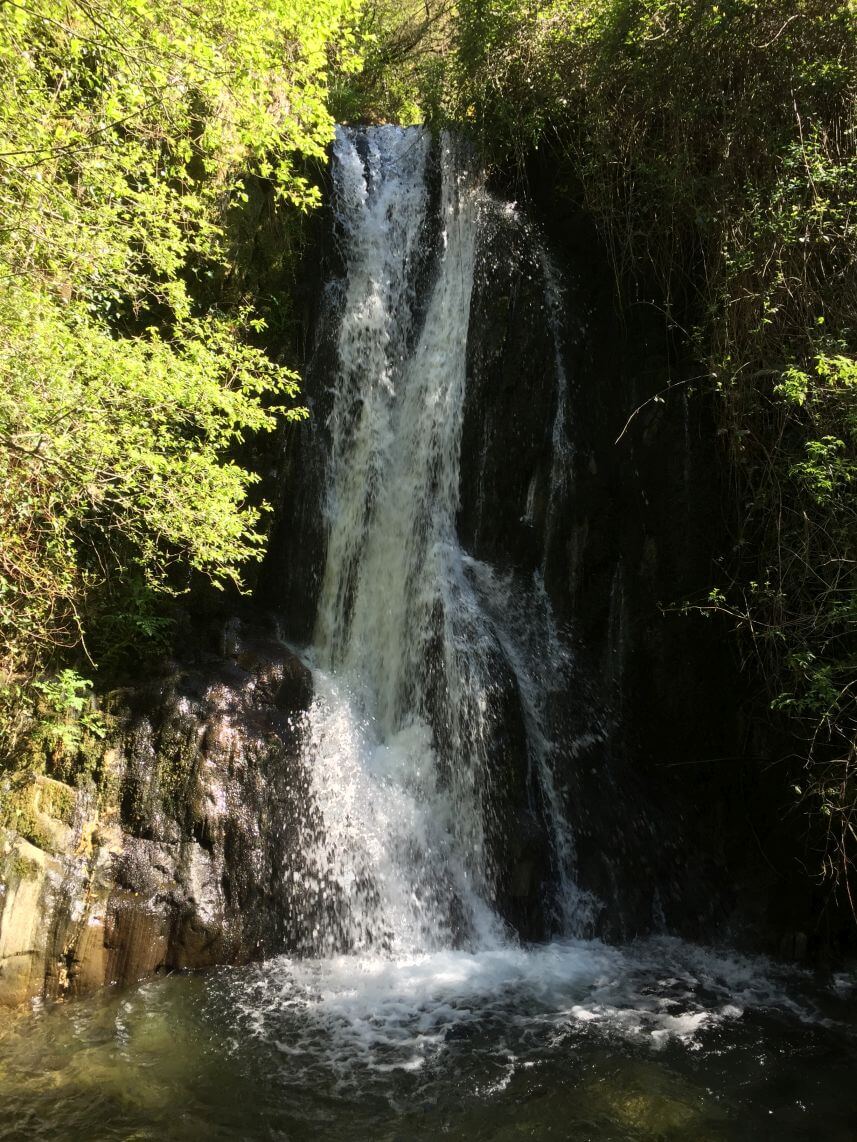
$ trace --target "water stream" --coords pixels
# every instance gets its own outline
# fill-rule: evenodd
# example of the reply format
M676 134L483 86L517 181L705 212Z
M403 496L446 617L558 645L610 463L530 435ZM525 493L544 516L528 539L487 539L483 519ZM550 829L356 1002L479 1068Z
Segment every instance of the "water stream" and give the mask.
M302 883L291 887L304 954L195 978L171 978L8 1023L0 1033L0 1138L84 1139L729 1139L857 1137L848 1087L857 1055L849 1027L854 983L844 976L823 978L658 936L620 949L586 937L604 903L577 886L574 834L566 818L562 768L574 759L552 736L548 706L573 671L573 652L557 628L539 572L529 580L468 556L456 536L469 312L480 229L493 207L469 152L447 137L435 149L426 131L385 127L338 131L334 152L334 206L347 283L336 336L338 367L332 386L325 511L327 550L310 661L316 686L303 746L309 802L301 827ZM506 850L521 794L547 855L538 888L551 941L527 945L509 920ZM567 493L567 387L560 360L548 515ZM561 312L556 274L543 255L550 322Z
M558 685L566 660L539 577L523 586L463 552L456 535L470 303L480 228L492 205L465 148L444 136L435 156L426 131L381 128L354 132L340 129L334 152L334 202L348 281L338 334L338 371L334 386L326 510L328 526L327 554L312 651L316 683L306 755L316 815L303 843L312 867L306 926L315 933L315 952L380 950L391 956L461 948L496 952L511 936L494 903L498 893L508 776L500 758L520 747L526 755L524 783L549 836L554 881L548 907L564 935L580 935L593 907L574 882L574 846L557 790L554 754L543 719L544 694ZM438 256L417 281L420 244L431 231L430 212L439 216ZM503 742L510 704L517 713L522 743ZM439 202L432 201L428 166L439 163ZM564 458L565 436L555 427L554 443ZM322 902L335 896L337 908L325 909ZM556 420L565 414L565 386Z

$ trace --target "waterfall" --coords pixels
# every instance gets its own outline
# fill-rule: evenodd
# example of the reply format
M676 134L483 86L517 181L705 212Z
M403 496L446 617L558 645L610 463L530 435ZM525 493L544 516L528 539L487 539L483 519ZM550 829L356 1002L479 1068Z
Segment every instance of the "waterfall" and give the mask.
M102 842L85 828L91 797L81 790L74 829L64 825L67 785L42 777L17 838L0 817L0 913L18 905L0 974L14 989L47 965L48 996L61 978L70 998L92 978L131 978L153 969L163 978L104 992L93 1002L42 1000L0 1022L0 1142L22 1138L407 1139L766 1139L853 1138L857 976L845 961L834 973L692 945L668 932L680 901L694 931L768 939L777 929L764 920L767 880L735 884L762 919L745 930L728 915L714 855L690 842L694 830L710 845L714 823L725 828L722 858L743 837L724 811L696 812L712 778L694 777L686 800L671 795L673 764L624 745L640 689L640 568L646 571L650 515L614 548L615 517L572 459L609 430L611 374L572 370L567 310L582 312L580 283L563 279L526 214L491 196L466 145L415 128L338 129L332 163L335 240L306 385L313 421L288 436L281 508L260 601L279 609L278 643L256 606L227 620L219 654L206 652L207 621L176 666L116 702L118 743L103 759L112 784ZM91 842L79 861L59 846L62 832ZM687 686L657 724L670 736L669 709L686 719ZM604 494L623 470L606 465ZM646 776L665 803L656 812ZM654 630L658 656L672 644ZM607 910L580 882L606 894ZM790 948L807 941L789 928Z
M456 535L470 303L480 226L489 198L468 148L446 135L435 148L425 129L337 129L333 160L334 208L346 277L337 341L337 373L331 380L330 445L326 496L327 548L311 655L316 681L304 752L311 809L302 828L304 918L308 949L317 952L381 950L400 955L456 947L499 947L509 936L496 904L502 878L502 845L517 760L530 788L539 788L537 812L547 820L563 924L580 901L573 887L573 842L563 818L544 717L543 695L566 666L544 591L516 596L511 582L463 552ZM427 271L420 256L435 234L436 258ZM546 635L539 647L532 645L535 627ZM565 416L565 375L558 417ZM432 174L439 174L439 190L432 191Z

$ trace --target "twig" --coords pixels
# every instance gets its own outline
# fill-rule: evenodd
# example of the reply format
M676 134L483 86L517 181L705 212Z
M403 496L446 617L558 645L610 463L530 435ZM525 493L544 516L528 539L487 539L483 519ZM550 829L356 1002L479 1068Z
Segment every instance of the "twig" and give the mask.
M680 386L704 379L709 378L712 374L706 373L697 376L686 378L682 380L672 382L658 392L654 394L636 408L628 418L621 432L614 442L614 445L618 444L624 436L634 418L649 404L658 399L671 390Z

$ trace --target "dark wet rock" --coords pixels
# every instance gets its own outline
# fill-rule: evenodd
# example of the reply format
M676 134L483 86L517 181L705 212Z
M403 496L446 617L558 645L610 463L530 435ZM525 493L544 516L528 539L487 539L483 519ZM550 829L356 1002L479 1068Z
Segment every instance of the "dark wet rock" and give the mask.
M208 968L218 963L241 963L282 949L285 938L277 906L290 856L279 817L293 785L300 783L302 717L312 697L311 673L289 649L268 635L271 623L230 620L219 641L222 655L202 655L142 687L111 696L111 713L120 728L103 761L105 774L100 797L40 777L18 794L28 812L28 838L9 828L0 832L0 1002L15 1003L40 994L52 997L81 994L107 983L127 983L162 970Z

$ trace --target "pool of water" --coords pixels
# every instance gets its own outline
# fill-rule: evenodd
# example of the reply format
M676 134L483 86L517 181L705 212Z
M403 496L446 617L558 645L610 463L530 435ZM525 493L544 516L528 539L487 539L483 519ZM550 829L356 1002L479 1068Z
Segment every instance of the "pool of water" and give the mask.
M616 949L595 942L565 942L529 949L510 947L475 953L450 951L400 960L343 957L322 961L277 960L249 968L157 979L122 993L107 992L87 1001L37 1008L8 1019L0 1035L0 1139L146 1139L396 1140L463 1139L719 1140L806 1139L843 1142L857 1138L855 981L846 974L822 977L663 939Z

